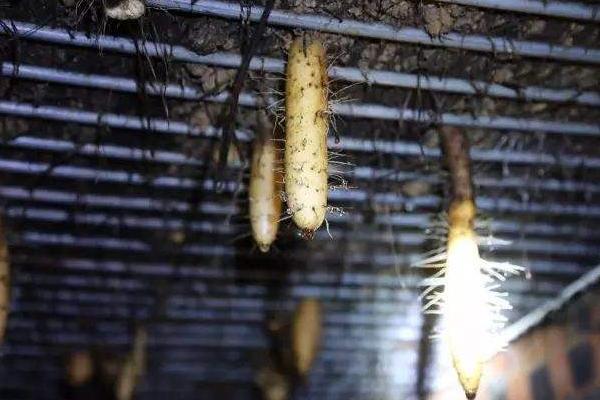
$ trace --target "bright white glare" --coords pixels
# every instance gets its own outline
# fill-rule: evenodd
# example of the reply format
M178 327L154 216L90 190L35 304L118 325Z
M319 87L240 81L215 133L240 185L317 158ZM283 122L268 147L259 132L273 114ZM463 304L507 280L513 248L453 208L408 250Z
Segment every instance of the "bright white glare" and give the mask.
M492 312L488 306L486 288L486 280L481 271L479 254L475 238L470 235L463 235L450 241L448 248L444 290L442 294L443 336L449 347L453 363L466 394L470 398L474 397L478 387L483 365L485 349L490 343Z
M505 323L502 311L511 308L505 293L498 292L498 280L504 281L507 274L517 274L523 268L507 263L498 263L485 261L479 257L478 245L481 241L471 229L461 229L449 233L447 246L428 253L425 259L421 260L417 265L426 268L440 268L437 272L422 282L427 287L423 294L426 301L424 308L427 313L441 314L441 320L434 336L440 338L444 347L451 358L461 384L467 397L474 398L478 388L484 363L493 354L504 347L498 333Z

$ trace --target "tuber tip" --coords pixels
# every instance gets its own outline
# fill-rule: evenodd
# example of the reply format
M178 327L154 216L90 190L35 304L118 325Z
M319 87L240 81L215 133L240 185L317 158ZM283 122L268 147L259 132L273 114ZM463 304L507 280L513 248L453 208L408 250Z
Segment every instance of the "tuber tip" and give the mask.
M259 250L263 253L267 253L270 249L270 246L271 245L262 243L264 244L259 243L258 246Z

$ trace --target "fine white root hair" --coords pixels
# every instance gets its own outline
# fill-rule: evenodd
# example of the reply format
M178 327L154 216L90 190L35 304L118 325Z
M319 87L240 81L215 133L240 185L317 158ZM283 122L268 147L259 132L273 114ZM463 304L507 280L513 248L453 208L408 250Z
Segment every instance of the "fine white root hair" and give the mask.
M525 268L506 262L499 262L483 260L477 253L475 268L479 271L481 286L479 296L483 301L485 310L485 317L483 323L486 334L489 338L489 346L485 350L485 356L488 357L505 348L507 344L499 338L498 332L504 327L507 319L502 312L512 309L507 293L501 290L501 282L505 281L508 276L517 275L523 272ZM444 340L447 322L446 286L448 282L448 250L445 242L443 245L425 253L421 258L413 263L413 267L432 269L438 269L434 273L423 280L419 286L425 287L419 297L423 303L422 309L425 314L441 315L440 322L434 330L433 338ZM483 237L475 237L474 242L478 245L506 245L511 242L495 238ZM444 221L437 228L448 229ZM467 268L467 265L456 265L451 268ZM469 290L468 285L463 290ZM465 315L465 319L470 317Z

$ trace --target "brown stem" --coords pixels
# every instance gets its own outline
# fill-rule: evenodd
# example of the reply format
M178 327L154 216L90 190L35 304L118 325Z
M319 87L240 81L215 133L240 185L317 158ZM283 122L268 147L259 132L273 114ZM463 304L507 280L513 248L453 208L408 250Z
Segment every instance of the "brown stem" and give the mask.
M441 144L447 166L450 173L452 188L452 203L464 201L473 201L473 187L472 183L469 150L469 142L467 136L456 128L452 127L443 127L440 131Z
M238 108L239 96L244 86L244 82L248 73L250 62L256 51L266 29L267 21L275 0L268 0L264 8L260 19L248 46L242 58L242 61L232 85L228 106L221 119L222 131L222 141L219 154L218 171L223 171L226 165L228 151L232 141L236 141L235 132L235 124Z

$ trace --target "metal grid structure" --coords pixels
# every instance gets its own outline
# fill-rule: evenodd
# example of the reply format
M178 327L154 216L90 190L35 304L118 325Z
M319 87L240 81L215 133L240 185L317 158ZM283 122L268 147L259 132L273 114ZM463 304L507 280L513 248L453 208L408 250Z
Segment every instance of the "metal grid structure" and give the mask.
M220 136L217 122L198 123L195 114L208 115L228 99L227 85L212 91L191 72L226 73L239 66L242 31L262 14L262 7L217 1L146 0L150 10L143 20L125 24L104 21L92 10L50 1L1 8L2 48L0 113L3 117L0 151L0 192L10 241L13 298L7 338L0 360L0 392L8 398L57 398L52 390L62 376L62 359L68 350L97 346L122 353L131 345L134 324L144 323L149 333L149 370L139 390L140 398L251 398L255 376L269 346L264 326L269 316L289 314L298 300L309 295L322 299L326 311L324 345L308 383L297 395L303 399L371 399L416 398L443 385L444 370L435 359L418 298L422 276L408 267L428 246L426 231L432 217L444 208L444 179L434 127L445 124L464 128L472 138L478 206L485 217L484 227L513 244L489 250L492 258L525 265L528 276L508 280L505 285L515 307L508 315L512 322L544 303L598 262L600 170L600 82L599 13L594 3L523 1L444 1L408 4L407 15L390 11L408 2L377 2L387 17L375 14L368 1L351 16L351 2L333 1L329 8L303 2L281 2L269 17L269 36L250 65L254 77L241 97L237 136L243 147L253 138L252 116L261 96L260 81L280 77L285 61L283 45L295 30L320 31L334 53L329 75L354 101L333 103L340 138L330 137L329 147L344 154L352 165L340 171L349 187L329 192L330 205L346 210L328 215L331 237L322 229L310 243L299 239L293 227L285 224L275 251L260 255L243 235L247 230L243 162L232 162L224 174L215 174L212 154ZM469 22L434 37L420 23L426 7L446 8ZM547 27L541 32L523 32L521 26ZM211 30L234 42L223 44ZM414 65L402 65L402 59L417 59ZM386 51L393 56L378 61Z

